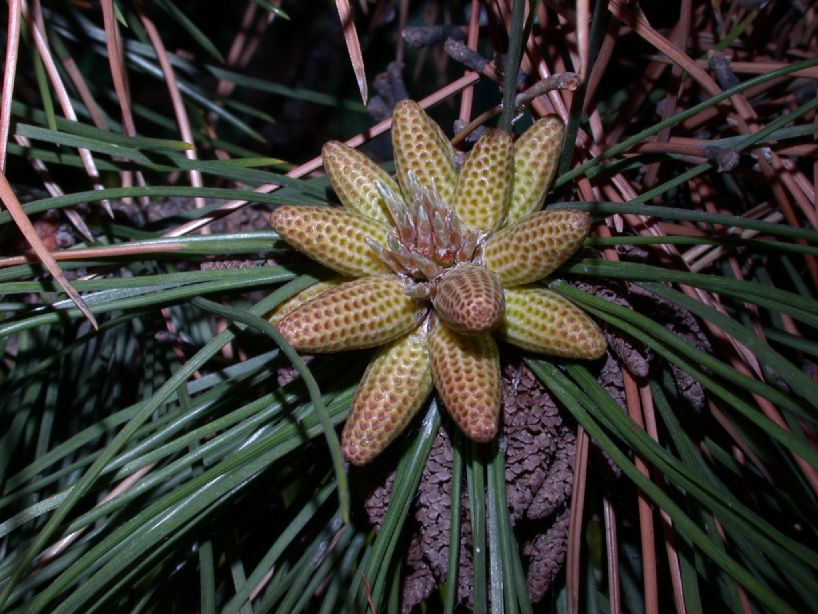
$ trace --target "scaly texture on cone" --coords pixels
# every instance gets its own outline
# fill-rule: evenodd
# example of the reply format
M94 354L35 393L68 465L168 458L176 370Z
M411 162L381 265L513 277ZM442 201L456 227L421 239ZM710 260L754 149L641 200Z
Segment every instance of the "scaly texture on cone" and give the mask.
M459 175L453 198L453 207L462 223L473 229L490 232L499 228L507 212L512 186L513 148L511 135L502 130L492 129L480 138L467 158Z
M454 191L457 176L453 160L453 151L447 139L441 137L440 130L416 102L405 100L395 105L391 132L394 150L396 175L406 198L412 181L409 175L413 174L420 185L435 189L445 202L449 202Z
M337 287L349 280L349 278L339 277L331 277L333 278L318 282L291 297L280 304L265 316L270 323L276 324L285 316L310 300L327 291Z
M345 458L354 465L364 465L383 451L403 430L429 395L433 389L427 334L422 324L412 333L391 343L380 350L369 365L355 393L348 418L342 434L342 448Z
M539 280L551 273L569 258L578 248L589 231L591 222L590 217L587 213L574 210L541 211L530 215L518 222L497 232L487 241L483 251L483 261L486 267L497 274L505 287L527 284Z
M391 218L382 194L377 185L379 181L385 188L399 194L399 187L392 177L362 153L338 141L329 141L322 147L322 158L325 171L334 189L342 203L348 208L386 224L391 224Z
M400 281L395 276L377 276L353 280L327 291L307 302L281 319L278 324L278 329L290 344L299 351L310 352L332 352L375 347L400 337L416 326L427 310L405 294Z
M355 212L330 207L282 205L270 214L271 225L282 238L308 256L343 275L356 277L390 272L389 268L380 260L367 243L367 239L385 242L389 227L373 219Z
M429 346L434 384L447 410L464 434L476 442L488 442L496 435L499 425L502 388L498 347L493 338L488 335L465 336L455 332L442 323L437 322L429 338Z
M500 323L504 312L504 302L503 289L497 275L480 265L464 264L447 271L441 278L437 285L433 305L438 316L444 323L457 332L470 335L490 332Z
M523 133L514 145L513 184L511 199L504 225L511 225L524 217L541 209L547 192L553 181L559 162L566 127L558 115L549 115L538 120L527 130Z
M607 343L598 326L584 311L557 293L541 288L531 287L505 289L506 307L505 316L498 332L499 336L512 344L530 351L564 357L594 360L602 356L607 348Z

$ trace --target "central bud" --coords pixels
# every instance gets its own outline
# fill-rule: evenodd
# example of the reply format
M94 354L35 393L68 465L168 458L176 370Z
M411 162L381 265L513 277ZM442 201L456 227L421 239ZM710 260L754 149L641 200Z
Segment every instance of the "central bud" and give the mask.
M383 261L403 279L405 293L413 298L431 300L437 314L451 329L463 334L479 334L491 331L500 323L504 313L504 294L498 276L483 266L472 263L487 235L463 226L454 210L445 203L435 188L421 185L411 171L408 176L409 183L406 201L382 183L378 183L378 188L395 224L386 237L386 246L368 239L371 247Z
M448 269L457 264L471 261L482 238L478 232L463 227L455 212L444 202L435 188L421 185L413 172L408 174L408 193L405 200L379 181L377 186L394 222L394 227L388 233L385 247L370 239L369 244L384 262L407 281L407 286L414 293L418 292L425 293L424 298L430 298L433 294L433 282Z

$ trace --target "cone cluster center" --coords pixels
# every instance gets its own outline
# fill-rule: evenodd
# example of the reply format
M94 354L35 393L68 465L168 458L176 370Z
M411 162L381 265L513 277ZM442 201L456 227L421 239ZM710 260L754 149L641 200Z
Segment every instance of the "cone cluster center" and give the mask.
M385 245L370 239L369 244L382 261L403 279L405 293L412 298L431 300L435 298L438 285L446 273L461 264L475 262L487 235L466 227L462 224L453 208L448 205L435 188L421 185L413 173L409 173L408 193L403 198L381 183L377 186L394 222L394 226L387 235Z

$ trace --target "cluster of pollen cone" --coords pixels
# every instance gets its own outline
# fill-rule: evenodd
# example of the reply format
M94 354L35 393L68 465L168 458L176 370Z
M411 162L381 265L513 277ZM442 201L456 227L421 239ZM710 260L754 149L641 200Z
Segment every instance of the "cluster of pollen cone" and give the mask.
M538 284L575 252L589 231L590 220L586 213L571 210L539 211L554 174L564 134L563 121L552 115L535 122L515 143L507 132L491 129L476 144L458 173L454 160L455 151L441 130L415 102L403 101L395 107L392 128L396 177L392 177L361 153L338 142L328 142L323 149L324 168L344 207L280 206L271 215L272 228L293 247L338 273L338 277L316 284L280 306L271 318L294 349L311 353L334 352L382 346L371 361L357 389L341 440L345 457L357 466L369 462L395 439L435 388L448 412L465 435L480 442L492 439L498 431L501 405L501 372L496 338L530 351L563 357L593 359L605 353L606 343L596 324L576 306Z

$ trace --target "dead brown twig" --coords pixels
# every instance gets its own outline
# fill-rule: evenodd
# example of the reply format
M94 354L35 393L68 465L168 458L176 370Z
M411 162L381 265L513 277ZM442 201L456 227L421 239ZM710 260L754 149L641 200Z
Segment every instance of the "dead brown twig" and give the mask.
M99 328L96 319L80 295L65 277L60 266L37 233L6 177L5 173L0 172L0 196L15 223L31 246L36 255L50 273L88 320L94 328Z

